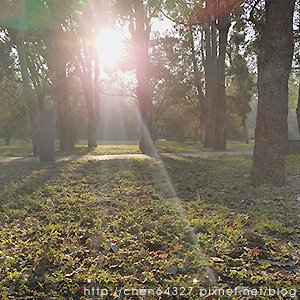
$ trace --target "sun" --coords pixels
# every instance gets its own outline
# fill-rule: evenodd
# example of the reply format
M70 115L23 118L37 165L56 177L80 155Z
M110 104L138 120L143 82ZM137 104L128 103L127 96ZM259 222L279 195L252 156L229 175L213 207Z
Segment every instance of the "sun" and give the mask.
M121 33L113 29L103 29L99 34L96 39L96 47L99 57L100 65L106 68L112 68L116 66L120 61L125 52L125 48L124 41L123 37Z

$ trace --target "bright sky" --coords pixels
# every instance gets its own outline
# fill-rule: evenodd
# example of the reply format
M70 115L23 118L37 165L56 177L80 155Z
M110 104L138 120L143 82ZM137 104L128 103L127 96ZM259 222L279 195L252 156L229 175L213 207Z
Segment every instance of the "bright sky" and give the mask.
M104 66L106 68L110 69L116 66L121 59L124 54L126 49L123 38L122 33L116 30L108 28L101 31L96 40L96 45L100 61L100 65Z
M128 33L125 27L121 30L109 28L102 30L98 36L96 41L96 45L98 53L100 59L100 63L103 67L107 69L111 69L117 66L120 61L125 54L126 51L125 38L127 38ZM174 24L170 20L166 19L164 20L154 19L152 22L152 31L157 31L163 33L167 31L172 29Z

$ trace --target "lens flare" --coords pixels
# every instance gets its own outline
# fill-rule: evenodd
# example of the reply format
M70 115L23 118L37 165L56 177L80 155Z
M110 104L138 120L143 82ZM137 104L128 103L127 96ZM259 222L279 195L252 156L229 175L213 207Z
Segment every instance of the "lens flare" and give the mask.
M106 68L112 68L116 66L120 61L125 51L125 47L123 39L122 34L112 29L105 29L100 32L96 39L96 47L99 57L100 61L100 65Z

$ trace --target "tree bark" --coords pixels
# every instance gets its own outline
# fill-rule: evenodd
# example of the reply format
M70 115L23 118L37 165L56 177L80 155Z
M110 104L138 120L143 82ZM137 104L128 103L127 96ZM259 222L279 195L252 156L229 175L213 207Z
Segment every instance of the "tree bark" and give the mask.
M99 80L100 72L99 58L97 54L95 53L94 52L95 58L95 75L93 88L93 92L92 107L93 111L91 112L90 113L90 118L88 126L89 127L88 138L88 146L91 147L97 147L97 130L100 117L100 110L99 106L100 98L100 84Z
M194 77L194 84L197 90L197 94L200 108L200 118L199 125L197 125L195 129L194 142L196 143L199 136L200 138L202 143L204 143L205 130L206 116L206 100L203 92L201 79L200 77L198 64L196 55L195 44L193 28L190 28L190 38L191 50L193 67Z
M226 150L226 127L227 111L225 79L225 64L227 44L227 40L230 26L231 22L229 16L225 16L219 20L218 24L219 36L219 53L217 65L217 76L218 80L217 99L215 99L215 106L216 104L215 113L215 137L213 145L214 149L219 150Z
M97 131L100 115L99 109L100 93L99 77L100 73L99 58L96 52L92 50L92 53L95 65L94 66L94 70L95 78L91 75L93 74L92 69L92 57L90 57L90 61L86 62L88 70L85 75L87 76L84 81L85 86L84 86L88 111L88 147L94 148L97 147Z
M4 136L5 146L9 146L11 143L11 132L8 130L6 130L4 134Z
M204 147L211 147L218 150L226 150L226 117L227 117L225 81L225 64L227 41L228 34L231 22L230 21L229 16L226 16L219 20L217 26L214 21L206 30L206 37L205 42L206 46L206 60L205 64L206 82L206 118Z
M298 126L298 131L300 136L300 84L299 87L298 102L296 111Z
M88 121L88 129L87 127L88 133L88 146L89 148L93 148L97 147L97 130L99 119L99 117L96 111L96 107L99 106L99 102L98 97L96 97L97 90L92 90L93 86L92 84L90 85L85 86L85 89L90 88L90 91L85 93L86 103L87 103ZM90 80L92 81L92 77Z
M85 40L83 38L83 45L82 50L84 55L79 54L80 58L80 68L81 66L80 74L80 78L83 91L86 102L87 114L87 125L88 147L93 148L97 147L97 133L98 125L100 117L100 109L99 105L100 99L100 84L99 80L100 72L99 59L96 52L90 49L88 50ZM93 60L94 62L94 68L93 65Z
M216 92L218 87L217 74L217 36L216 29L214 24L213 24L206 27L205 32L205 44L206 60L204 65L205 69L205 78L206 100L205 115L206 115L205 119L206 123L205 126L205 130L204 147L209 148L214 146L215 136L215 110L216 106L215 104L216 96Z
M258 93L259 97L255 135L255 145L251 177L253 183L270 183L276 185L281 185L285 183L285 158L288 136L288 82L291 69L294 49L293 32L293 15L295 4L295 0L266 0L266 17L264 26L262 32L258 57Z
M141 129L139 146L142 153L147 154L152 156L155 155L155 149L152 133L152 96L150 84L151 75L150 74L150 57L148 52L149 42L149 25L146 20L143 1L142 0L134 1L135 20L134 42L136 62L136 73L138 84L136 93L139 103L141 122Z
M54 43L56 54L56 92L58 108L58 124L59 146L59 150L72 150L74 147L74 138L72 114L72 106L70 102L69 83L66 67L67 61L67 54L66 52L63 31L59 22L58 23L55 28L54 39Z

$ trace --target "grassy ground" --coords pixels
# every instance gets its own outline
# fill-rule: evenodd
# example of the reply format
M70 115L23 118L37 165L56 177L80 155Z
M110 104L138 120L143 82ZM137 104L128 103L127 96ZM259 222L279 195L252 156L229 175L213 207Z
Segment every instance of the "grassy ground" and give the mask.
M15 142L8 146L2 144L4 143L1 143L0 146L0 156L28 156L32 155L32 147L30 143L20 142Z
M95 282L112 291L117 287L153 288L192 287L192 292L181 290L182 295L168 298L165 294L162 299L198 299L199 288L212 286L216 281L219 287L268 287L299 288L299 246L300 156L290 156L288 160L288 185L282 188L254 187L249 185L249 173L251 160L247 158L165 158L163 163L152 160L126 160L66 162L55 164L40 164L32 162L9 163L0 165L0 293L3 300L10 296L36 296L42 299L79 299L86 287ZM267 294L254 299L272 299ZM241 299L241 297L229 296L222 299Z
M104 144L106 143L100 144L96 149L88 149L84 143L81 143L76 145L75 151L61 152L57 151L57 155L84 154L96 155L109 154L131 154L140 153L140 151L137 143L127 144ZM198 144L192 144L175 142L165 141L160 141L155 144L157 148L160 153L173 152L186 152L209 151L214 151L211 149L205 149ZM23 142L17 141L8 146L4 146L3 143L0 143L0 156L28 156L32 155L31 144ZM248 145L242 142L230 141L228 143L228 151L234 151L253 150L253 142Z

